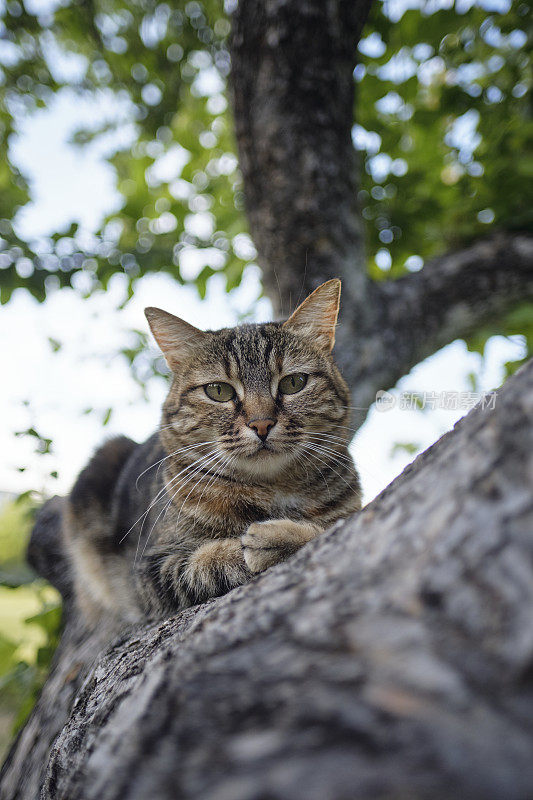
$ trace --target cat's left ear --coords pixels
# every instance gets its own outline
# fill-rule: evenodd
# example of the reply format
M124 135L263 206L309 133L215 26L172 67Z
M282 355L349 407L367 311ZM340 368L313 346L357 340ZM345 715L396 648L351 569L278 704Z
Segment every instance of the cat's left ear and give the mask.
M297 334L310 338L315 345L329 353L333 348L335 341L335 331L340 303L341 280L334 279L326 282L313 291L298 307L283 325L283 327Z
M180 318L158 308L148 307L144 312L152 333L160 348L170 369L175 372L179 371L183 363L196 349L206 334Z

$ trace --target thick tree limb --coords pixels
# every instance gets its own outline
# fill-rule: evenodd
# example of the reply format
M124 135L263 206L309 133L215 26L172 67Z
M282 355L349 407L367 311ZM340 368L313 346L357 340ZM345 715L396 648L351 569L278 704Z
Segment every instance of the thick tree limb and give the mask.
M375 315L358 320L351 308L345 308L337 339L338 361L351 388L354 405L361 410L353 412L354 424L362 423L378 389L393 387L399 379L418 363L442 347L457 339L468 337L485 328L497 334L506 314L521 303L533 301L533 235L517 233L501 233L464 249L432 260L420 271L395 280L376 284L371 287L371 303Z
M233 104L240 165L244 178L247 211L265 285L278 313L289 312L282 299L291 306L331 274L332 263L344 281L345 298L362 305L366 284L362 221L356 209L357 165L351 138L354 101L353 72L357 58L356 46L372 0L250 0L239 4L234 14L231 49Z
M36 798L46 759L31 750L64 726L50 752L42 795L45 800L133 800L182 798L204 800L339 800L367 798L522 800L533 795L533 666L533 365L532 361L500 390L494 409L476 408L409 468L366 509L306 546L299 554L230 594L156 625L139 628L110 648L87 674L90 647L102 647L100 633L78 646L72 616L54 670L28 725L8 759L0 789L2 800ZM85 673L87 677L70 708L64 699Z
M239 3L233 19L232 77L236 134L251 232L257 248L265 286L278 314L288 313L290 307L325 280L337 276L343 279L343 300L337 349L338 359L352 391L353 405L362 410L354 415L354 425L362 423L378 389L390 388L419 361L457 338L467 336L486 325L495 333L502 316L524 299L533 300L533 236L525 234L501 234L429 262L422 271L394 281L374 282L367 277L363 225L357 207L357 164L351 134L354 118L354 69L359 38L371 0L250 0Z

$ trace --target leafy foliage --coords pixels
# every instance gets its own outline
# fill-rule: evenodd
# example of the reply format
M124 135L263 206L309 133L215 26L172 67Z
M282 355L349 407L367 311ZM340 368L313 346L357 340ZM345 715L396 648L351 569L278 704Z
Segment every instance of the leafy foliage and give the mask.
M120 212L104 223L96 238L89 242L74 220L69 231L53 233L46 242L23 242L16 234L16 209L30 198L27 185L8 160L0 177L3 252L0 256L2 301L7 302L14 287L25 286L41 301L51 287L74 284L89 292L105 286L113 273L124 272L131 281L148 271L166 270L181 282L182 252L192 247L203 249L203 265L194 280L201 295L213 271L223 268L230 286L238 285L246 261L239 252L238 235L244 231L241 193L226 97L222 93L230 61L225 45L230 24L217 0L176 4L109 1L87 4L74 2L59 5L46 14L33 13L16 1L5 6L2 36L10 45L2 57L3 84L0 88L1 114L1 146L7 154L9 137L16 129L17 120L43 105L51 105L58 92L87 93L97 97L99 92L112 91L121 114L115 120L100 119L92 130L79 130L74 141L82 147L118 126L133 125L132 143L110 155L123 201Z
M364 55L356 71L357 93L355 144L363 150L365 163L361 200L374 262L372 273L379 278L380 267L396 275L408 268L419 268L424 259L484 235L492 229L523 230L531 226L533 160L526 147L533 133L528 94L531 78L531 66L527 44L533 30L526 2L504 2L424 4L421 8L410 8L397 20L374 6L368 34L359 47Z
M0 509L0 598L2 610L0 622L0 717L3 723L0 739L0 751L4 750L14 732L20 728L33 706L38 693L47 675L52 657L58 642L61 614L61 606L58 594L30 570L25 561L24 555L33 516L34 504L27 496L15 502L5 503Z
M47 11L13 0L5 4L1 31L0 144L4 156L0 170L0 286L2 303L7 301L15 287L24 286L41 301L51 287L73 284L88 293L106 285L113 273L126 273L130 282L149 271L168 271L179 281L194 281L201 296L212 273L223 271L229 288L237 285L254 252L247 239L241 187L226 96L230 0L197 0L173 2L108 0L52 2ZM533 161L523 153L532 128L528 110L530 18L525 0L482 0L458 3L421 1L414 7L376 1L360 48L361 62L354 73L357 84L354 142L362 154L363 176L360 201L368 232L369 269L375 278L419 267L426 258L496 228L519 229L530 224L531 197L526 194ZM57 92L79 94L114 93L118 117L97 120L92 130L79 130L74 139L81 148L118 127L130 127L129 141L110 155L122 201L121 209L104 222L96 237L87 237L74 220L70 230L52 233L46 242L23 241L17 234L16 213L32 194L25 181L10 162L8 145L21 117L52 103ZM192 248L202 251L194 260L190 258Z

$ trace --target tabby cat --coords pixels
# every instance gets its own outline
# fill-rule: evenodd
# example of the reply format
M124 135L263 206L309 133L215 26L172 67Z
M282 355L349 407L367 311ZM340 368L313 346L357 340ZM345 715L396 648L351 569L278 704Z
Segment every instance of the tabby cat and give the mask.
M148 307L144 313L173 375L159 431L141 446L124 437L110 440L100 448L78 478L65 506L64 532L74 571L76 595L83 614L94 623L106 612L129 621L163 616L222 594L289 556L337 520L361 508L359 479L347 447L350 438L348 389L331 357L340 298L340 281L332 279L315 290L285 322L242 325L234 328L204 332L165 311Z

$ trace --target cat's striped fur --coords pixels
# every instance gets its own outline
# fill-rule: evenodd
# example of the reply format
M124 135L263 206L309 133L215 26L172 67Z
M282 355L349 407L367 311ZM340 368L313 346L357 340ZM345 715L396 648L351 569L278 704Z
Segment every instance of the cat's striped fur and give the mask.
M104 609L126 619L161 616L221 594L248 580L252 575L284 559L337 520L360 508L359 479L347 447L349 440L349 391L331 357L341 284L330 280L308 297L285 323L252 324L205 333L161 310L147 309L148 321L172 371L173 380L164 408L159 432L141 446L121 437L104 444L81 474L69 497L64 528L75 570L78 602L88 618L97 619ZM217 392L235 393L234 398L221 401L209 397L205 387L215 384Z

